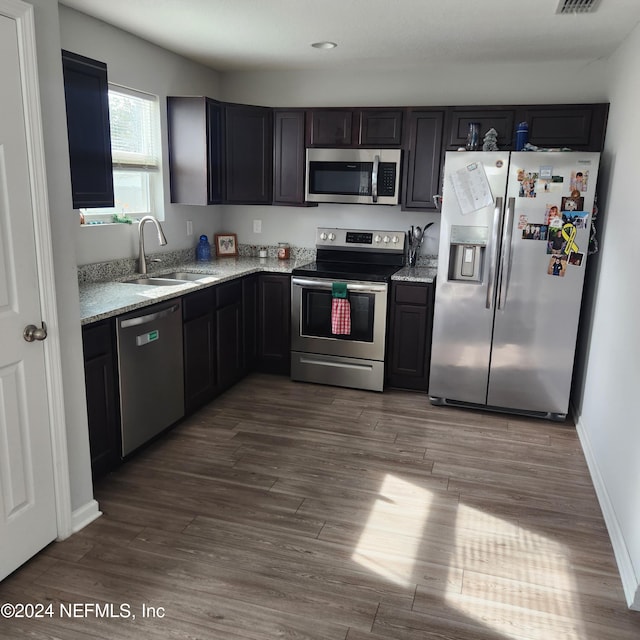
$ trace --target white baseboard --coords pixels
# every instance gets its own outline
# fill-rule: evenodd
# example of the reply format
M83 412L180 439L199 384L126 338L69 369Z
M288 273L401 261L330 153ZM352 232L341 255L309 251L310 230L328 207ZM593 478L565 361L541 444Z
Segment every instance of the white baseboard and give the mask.
M573 412L575 420L576 428L602 512L612 545L628 606L632 609L640 610L640 583L636 575L626 543L598 465L588 436L589 430L585 428L583 418L577 416L575 410Z
M73 511L72 514L72 533L76 533L82 529L102 515L97 501L91 500L80 508Z

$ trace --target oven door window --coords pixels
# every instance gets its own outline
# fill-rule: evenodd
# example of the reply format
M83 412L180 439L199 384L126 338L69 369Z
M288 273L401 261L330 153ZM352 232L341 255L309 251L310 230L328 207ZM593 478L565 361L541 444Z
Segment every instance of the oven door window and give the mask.
M323 290L317 290L305 288L302 292L302 335L312 337L323 337L346 340L373 343L375 294L355 292L349 292L349 299L351 311L351 335L334 335L331 331L331 320L332 298L331 291Z
M345 195L368 196L372 195L372 178L373 162L324 162L312 161L309 165L309 192L313 194L328 194Z

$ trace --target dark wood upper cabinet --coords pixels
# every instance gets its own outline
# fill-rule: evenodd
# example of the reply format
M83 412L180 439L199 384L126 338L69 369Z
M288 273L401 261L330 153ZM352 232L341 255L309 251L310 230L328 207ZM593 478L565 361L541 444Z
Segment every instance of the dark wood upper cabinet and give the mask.
M404 161L404 172L402 200L402 209L437 210L433 196L440 193L440 173L442 154L442 136L445 112L441 110L413 110L409 113L408 132L405 142Z
M400 147L402 140L403 109L367 108L339 109L329 108L308 110L307 115L307 131L306 140L307 146L332 147Z
M324 109L313 109L308 112L308 120L307 125L308 129L307 140L308 146L325 146L329 147L352 146L353 143L352 136L354 113L353 109L335 109L328 108Z
M205 97L167 97L167 104L171 202L184 204L205 205L221 203L223 199L222 188L223 169L222 162L222 104Z
M522 107L518 108L516 123L526 121L529 127L529 142L539 147L556 148L566 147L578 151L601 151L604 145L604 140L608 111L608 104L576 104L574 105L555 105Z
M359 144L363 146L378 146L383 147L387 146L400 147L402 140L402 134L403 110L388 110L366 109L360 112Z
M305 197L305 112L301 110L274 110L274 167L273 204L300 205L304 203Z
M452 108L448 113L447 135L444 144L446 150L455 150L466 145L469 123L477 121L480 125L480 150L482 146L483 137L489 129L494 128L498 135L497 145L501 149L512 149L514 145L516 118L515 109L498 108Z
M224 105L225 153L224 157L225 171L225 188L224 201L228 203L241 204L269 204L272 200L273 136L272 113L271 108L231 104Z
M528 139L531 144L545 148L561 148L565 147L578 151L602 151L608 111L608 104L569 104L567 105L531 105L483 107L453 107L448 110L445 143L445 150L455 150L465 146L469 123L477 121L480 125L480 149L485 134L491 128L497 129L498 137L498 147L502 150L515 150L515 133L518 123L526 121L529 129Z
M108 96L107 65L101 62L63 50L62 58L72 190L73 208L114 207L114 196Z

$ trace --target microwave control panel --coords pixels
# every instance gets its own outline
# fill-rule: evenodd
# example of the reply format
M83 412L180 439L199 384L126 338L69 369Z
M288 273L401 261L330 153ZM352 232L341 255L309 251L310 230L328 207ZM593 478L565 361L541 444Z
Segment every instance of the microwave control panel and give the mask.
M395 196L396 174L396 163L389 163L381 162L379 166L378 187L378 196Z

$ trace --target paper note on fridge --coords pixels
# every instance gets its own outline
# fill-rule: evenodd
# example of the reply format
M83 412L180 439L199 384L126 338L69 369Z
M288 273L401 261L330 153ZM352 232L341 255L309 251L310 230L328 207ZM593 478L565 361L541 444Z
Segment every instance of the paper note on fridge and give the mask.
M452 173L451 176L453 187L457 197L462 214L465 215L481 209L491 205L494 200L483 164L479 162L474 162Z

